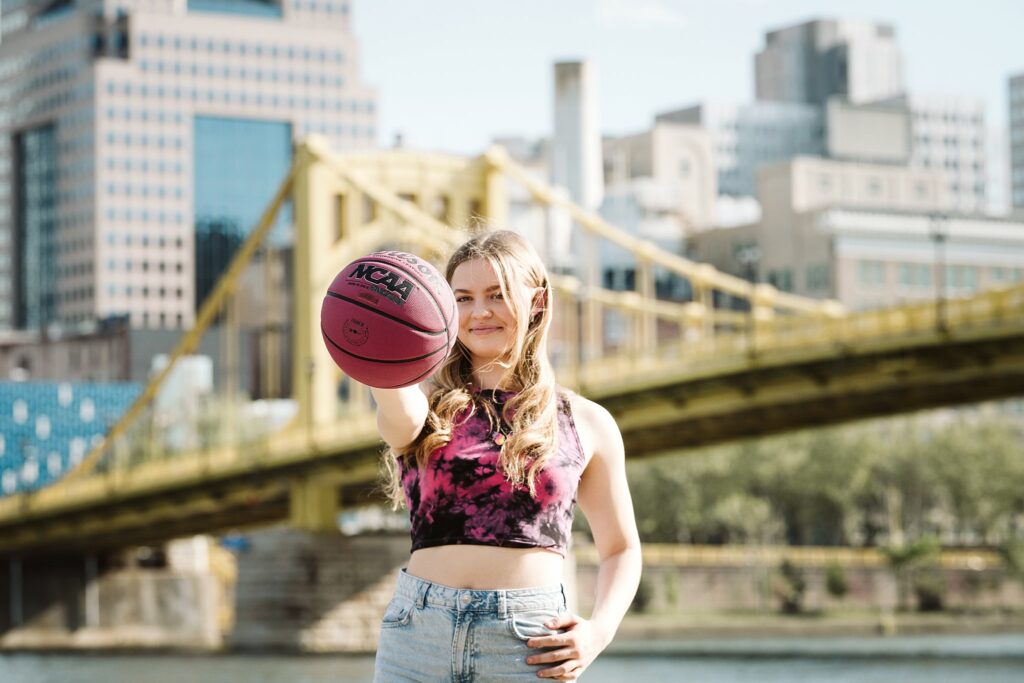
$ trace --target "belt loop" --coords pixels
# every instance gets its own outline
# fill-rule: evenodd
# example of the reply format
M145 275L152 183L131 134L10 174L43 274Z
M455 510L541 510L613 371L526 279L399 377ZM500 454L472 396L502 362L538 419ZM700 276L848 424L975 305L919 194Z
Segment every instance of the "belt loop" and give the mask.
M416 604L419 609L423 609L426 604L426 598L429 587L430 584L425 581L420 583L417 589Z
M498 592L499 612L499 617L503 619L507 618L508 612L508 608L507 595L505 590L501 590Z

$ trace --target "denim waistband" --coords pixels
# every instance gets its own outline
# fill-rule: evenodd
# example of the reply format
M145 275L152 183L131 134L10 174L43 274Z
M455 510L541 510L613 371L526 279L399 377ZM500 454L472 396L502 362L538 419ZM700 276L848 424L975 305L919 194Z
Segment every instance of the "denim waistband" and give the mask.
M508 612L536 609L566 610L566 599L564 585L560 583L547 586L513 589L480 590L456 588L428 581L411 575L403 567L399 573L396 588L396 594L412 601L421 607L427 604L461 611L492 612L504 617Z

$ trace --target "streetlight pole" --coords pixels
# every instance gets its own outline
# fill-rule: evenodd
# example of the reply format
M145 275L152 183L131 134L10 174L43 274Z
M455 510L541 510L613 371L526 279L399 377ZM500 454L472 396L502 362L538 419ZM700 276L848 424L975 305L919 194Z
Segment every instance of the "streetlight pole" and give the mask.
M944 214L936 213L931 216L929 228L931 238L935 245L936 297L936 328L941 333L947 332L946 315L946 276L945 251L944 246L948 236L947 228Z

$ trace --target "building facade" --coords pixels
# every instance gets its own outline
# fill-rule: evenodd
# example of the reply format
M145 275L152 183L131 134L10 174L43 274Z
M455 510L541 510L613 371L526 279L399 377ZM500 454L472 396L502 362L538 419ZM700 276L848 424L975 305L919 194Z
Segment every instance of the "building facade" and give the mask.
M903 303L969 295L981 289L1008 285L1024 280L1024 222L951 212L945 177L940 171L803 158L764 169L761 180L764 215L758 224L701 233L691 241L695 255L730 273L771 283L780 289L815 298L834 298L851 310L885 307ZM737 255L753 246L759 257L754 273L747 272Z
M800 156L819 156L842 161L898 165L941 170L946 176L950 208L963 213L988 212L988 157L984 104L979 98L905 93L902 58L892 26L868 22L821 20L767 32L765 48L755 56L757 100L748 104L704 103L660 114L657 120L702 124L712 134L719 179L719 225L735 225L758 220L758 210L748 210L749 199L759 194L757 183L759 168Z
M988 167L987 160L987 134L984 102L981 98L945 95L926 95L911 93L886 101L905 106L910 115L911 153L909 164L915 167L940 170L947 176L949 201L954 210L965 213L985 213L988 207L987 196Z
M1010 78L1008 84L1010 169L1010 202L1013 208L1018 211L1024 211L1024 72Z
M891 25L860 21L817 20L768 32L765 47L755 56L755 87L757 100L793 102L824 106L830 97L839 95L856 104L897 96L904 92L903 59L896 40L895 29Z
M72 324L126 314L133 327L176 329L191 325L199 302L257 220L290 164L293 143L311 132L323 135L339 151L374 147L376 132L376 94L360 80L357 43L351 31L350 0L84 0L46 5L16 0L3 4L0 75L0 328L39 328L53 323ZM288 240L287 211L273 234L278 241Z
M696 124L705 128L711 136L717 173L718 193L732 197L746 197L757 195L756 181L758 169L763 165L775 163L800 155L821 155L825 154L823 110L819 107L801 103L779 102L757 102L741 105L716 102L709 102L659 114L655 122Z
M650 130L635 135L605 139L604 144L605 199L601 213L610 219L605 210L609 207L609 195L614 195L615 203L632 193L630 188L637 188L635 204L641 209L646 206L651 209L641 216L671 215L680 228L672 231L676 240L687 234L711 227L714 223L715 200L717 193L717 177L710 134L700 126L657 121ZM628 228L628 224L616 222L621 227ZM635 231L640 236L644 231Z

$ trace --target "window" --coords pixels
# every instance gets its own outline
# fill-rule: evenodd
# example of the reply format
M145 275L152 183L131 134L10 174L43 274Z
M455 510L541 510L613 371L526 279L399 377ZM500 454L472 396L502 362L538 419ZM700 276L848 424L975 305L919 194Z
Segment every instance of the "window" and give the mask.
M876 286L885 284L885 263L881 261L863 260L859 262L859 279L862 285L874 285Z
M769 270L768 277L769 283L781 290L789 292L793 291L793 274L791 269Z
M955 288L959 288L974 291L977 289L978 279L978 268L973 266L952 265L946 267L946 285Z
M932 266L925 264L920 264L916 266L917 276L916 283L920 286L931 286L932 276Z
M806 272L806 285L808 290L827 290L830 285L830 269L828 263L808 266Z

